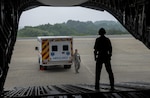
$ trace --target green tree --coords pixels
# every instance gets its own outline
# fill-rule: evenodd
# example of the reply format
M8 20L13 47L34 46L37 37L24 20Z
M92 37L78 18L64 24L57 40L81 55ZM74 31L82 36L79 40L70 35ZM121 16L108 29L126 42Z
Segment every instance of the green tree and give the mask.
M23 37L29 37L46 36L71 36L76 35L76 36L93 35L97 35L98 31L101 27L105 28L107 32L107 34L128 34L128 33L124 27L118 22L114 21L97 21L93 23L92 21L83 22L71 20L69 20L65 23L56 24L52 25L48 23L49 24L47 24L36 26L35 27L27 26L22 29L21 28L18 32L18 36Z

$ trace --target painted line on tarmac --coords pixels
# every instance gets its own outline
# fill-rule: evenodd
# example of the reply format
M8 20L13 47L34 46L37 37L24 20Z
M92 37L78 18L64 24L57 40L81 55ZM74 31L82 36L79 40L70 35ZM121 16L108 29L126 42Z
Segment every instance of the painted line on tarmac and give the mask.
M82 64L89 72L90 72L93 77L95 77L95 75L90 69L90 68L85 65L83 61Z
M97 39L95 38L88 38L90 39L86 38L75 38L74 40L80 41L81 40L82 41L91 40L95 41ZM133 39L135 38L122 38L124 37L120 38L111 38L110 36L110 39L123 39L124 40Z
M17 41L38 41L35 39L17 39Z
M111 38L110 36L110 39L135 39L130 37L126 38L122 38L124 37L120 38L122 37L118 38L120 37L116 38Z
M21 38L17 39L17 41L37 41L37 39L35 38ZM129 37L109 37L107 38L114 39L133 39L135 38ZM73 40L82 40L80 41L85 40L95 40L97 38L73 38Z

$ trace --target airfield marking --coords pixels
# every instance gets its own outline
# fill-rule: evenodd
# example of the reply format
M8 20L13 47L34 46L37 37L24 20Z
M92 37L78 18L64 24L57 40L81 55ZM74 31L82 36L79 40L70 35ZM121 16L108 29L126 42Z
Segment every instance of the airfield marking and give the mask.
M89 67L85 66L84 62L82 62L82 65L92 74L93 78L95 75L90 69Z

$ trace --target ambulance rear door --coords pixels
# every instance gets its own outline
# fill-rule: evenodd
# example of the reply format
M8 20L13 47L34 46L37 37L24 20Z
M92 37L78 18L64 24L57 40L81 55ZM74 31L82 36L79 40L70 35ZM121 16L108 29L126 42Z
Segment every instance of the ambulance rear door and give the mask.
M50 44L50 51L51 49L50 53L51 61L65 61L70 60L71 56L71 47L70 43L71 45L70 41L52 41Z

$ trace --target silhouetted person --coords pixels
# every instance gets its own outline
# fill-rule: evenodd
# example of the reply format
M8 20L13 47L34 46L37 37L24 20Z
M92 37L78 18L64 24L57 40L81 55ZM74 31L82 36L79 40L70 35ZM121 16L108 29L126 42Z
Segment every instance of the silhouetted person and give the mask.
M75 70L76 73L79 73L79 71L78 71L80 67L81 57L80 59L80 54L79 54L77 49L75 49L74 58Z
M99 90L99 88L100 76L103 63L105 64L106 70L107 71L109 75L110 84L112 91L114 88L114 77L111 66L111 62L110 62L112 54L112 46L110 41L109 38L108 38L104 36L106 33L105 29L103 28L102 27L99 31L99 33L100 37L97 38L95 42L94 49L94 55L96 63L96 69L95 84L95 89L98 90Z

